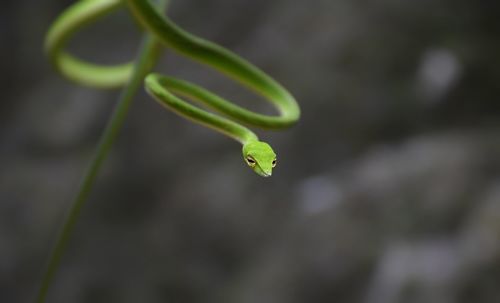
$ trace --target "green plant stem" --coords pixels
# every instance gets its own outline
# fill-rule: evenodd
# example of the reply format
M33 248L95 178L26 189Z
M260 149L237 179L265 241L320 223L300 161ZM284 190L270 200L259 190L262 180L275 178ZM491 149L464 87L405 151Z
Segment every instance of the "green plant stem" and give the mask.
M48 260L48 265L40 285L36 302L41 303L45 302L47 293L59 266L67 245L76 223L81 210L91 191L101 166L108 154L123 124L135 95L143 83L144 78L154 65L158 56L159 50L159 46L155 38L150 34L146 34L135 63L133 75L129 82L123 89L120 95L119 100L109 121L101 137L92 159L84 175L79 187L78 191L71 204L64 223ZM158 7L163 10L166 7L168 0L158 0Z

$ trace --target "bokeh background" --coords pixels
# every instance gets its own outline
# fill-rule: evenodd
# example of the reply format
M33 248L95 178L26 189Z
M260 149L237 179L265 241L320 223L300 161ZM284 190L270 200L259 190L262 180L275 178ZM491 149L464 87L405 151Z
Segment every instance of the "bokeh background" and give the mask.
M255 176L241 160L239 144L167 112L141 90L81 216L50 293L48 302L184 302L280 303L327 302L397 303L500 302L500 1L430 0L417 1L287 0L173 0L168 14L185 29L225 46L253 62L280 81L298 98L304 114L298 125L284 132L260 132L262 138L273 143L280 160L272 179ZM46 258L69 203L118 95L117 91L101 91L74 85L53 72L42 51L43 37L52 19L73 1L49 0L3 1L0 11L0 302L30 302L34 297ZM75 53L98 62L119 63L135 55L141 35L124 11L108 18L78 35L70 47ZM156 70L191 80L253 109L272 112L264 102L216 73L167 51Z

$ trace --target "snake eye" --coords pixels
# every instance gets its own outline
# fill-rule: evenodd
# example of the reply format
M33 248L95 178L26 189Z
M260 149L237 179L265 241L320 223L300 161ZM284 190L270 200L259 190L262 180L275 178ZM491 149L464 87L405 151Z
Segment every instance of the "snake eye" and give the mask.
M277 161L275 158L272 162L272 166L274 169L275 165L276 167Z
M247 162L250 167L251 167L255 166L256 162L252 157L248 156L246 159Z

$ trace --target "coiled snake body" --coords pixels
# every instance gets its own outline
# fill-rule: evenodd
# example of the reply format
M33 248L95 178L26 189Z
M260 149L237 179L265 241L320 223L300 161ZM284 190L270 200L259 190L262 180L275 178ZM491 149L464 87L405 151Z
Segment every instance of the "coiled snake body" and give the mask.
M147 92L163 106L192 121L214 129L240 142L243 146L242 151L245 162L260 176L270 176L276 163L276 154L268 144L259 140L256 134L243 125L257 126L267 129L278 129L290 126L299 119L300 109L292 95L278 83L259 69L221 46L195 36L181 29L167 17L162 15L148 0L81 0L68 8L58 17L49 30L45 43L45 49L56 69L65 76L78 83L101 88L111 88L125 85L132 75L132 63L110 66L96 65L79 59L64 51L68 40L78 30L119 7L126 6L142 27L151 32L162 45L172 49L185 56L216 69L239 82L265 98L277 108L279 114L275 116L259 114L234 104L194 84L178 79L154 73L147 75L144 82ZM222 116L206 111L185 101L177 96L181 96L197 101L222 114Z

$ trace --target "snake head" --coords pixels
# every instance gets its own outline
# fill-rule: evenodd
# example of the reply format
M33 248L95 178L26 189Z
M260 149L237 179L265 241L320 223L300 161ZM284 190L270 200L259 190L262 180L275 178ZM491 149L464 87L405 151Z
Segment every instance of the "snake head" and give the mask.
M251 141L243 145L243 154L244 160L252 170L261 176L266 177L270 177L272 174L272 170L276 165L276 155L270 145L264 142L260 141Z

